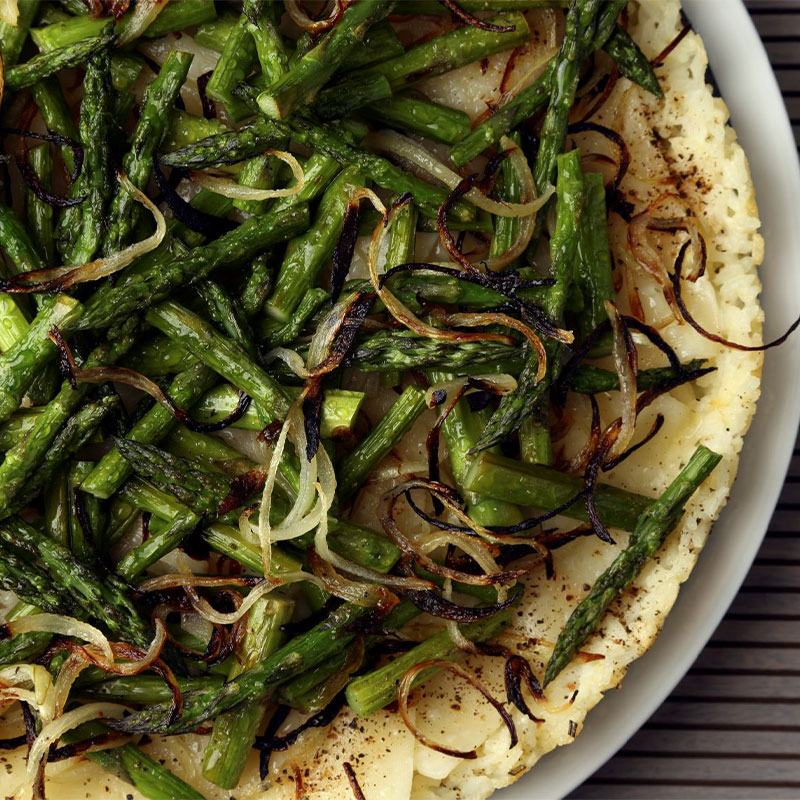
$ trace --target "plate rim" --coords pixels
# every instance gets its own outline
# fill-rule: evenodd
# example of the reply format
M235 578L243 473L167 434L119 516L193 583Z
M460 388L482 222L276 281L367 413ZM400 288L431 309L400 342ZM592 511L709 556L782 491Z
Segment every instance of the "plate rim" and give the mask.
M624 681L624 691L612 692L590 712L580 736L571 744L548 753L518 782L498 792L498 800L559 799L572 792L613 756L660 707L709 641L739 590L758 552L776 505L793 452L800 416L800 405L791 403L800 391L800 336L766 353L760 397L752 425L744 441L738 473L729 499L697 564L652 648L632 665ZM792 258L800 254L800 233L788 210L800 206L800 161L786 107L765 49L743 0L683 0L682 5L694 28L702 36L717 85L731 113L731 120L750 163L766 246L766 258L759 271L764 287L761 297L765 313L765 338L780 334L797 315L797 287L791 281ZM724 2L725 14L717 13Z

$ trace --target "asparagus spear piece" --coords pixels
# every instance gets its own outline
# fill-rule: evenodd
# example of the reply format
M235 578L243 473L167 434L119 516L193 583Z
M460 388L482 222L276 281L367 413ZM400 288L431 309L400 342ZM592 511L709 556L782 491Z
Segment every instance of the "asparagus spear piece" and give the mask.
M519 226L519 220L511 217L497 217L494 223L494 228L489 253L490 257L499 257L506 253L512 246L517 237ZM499 177L498 196L508 202L520 202L521 192L519 177L510 160L506 157L500 165ZM521 136L517 133L513 133L509 138L517 147L521 148Z
M146 320L169 337L179 342L197 358L256 400L269 416L261 421L265 425L276 419L283 419L289 411L290 400L282 386L278 383L244 352L239 345L222 335L210 324L172 300L167 300L147 310Z
M596 394L600 392L614 391L619 389L619 378L617 373L587 364L582 364L572 375L569 380L568 386L573 391L585 394ZM645 391L656 386L675 375L674 371L669 367L640 370L637 377L637 392ZM692 373L704 369L705 361L701 360L693 360L682 365L684 373Z
M231 91L248 77L256 62L256 46L252 35L248 28L248 19L243 13L228 35L219 58L206 87L206 93L212 99L224 104L226 112L233 122L237 122L249 115L249 109Z
M266 312L274 319L285 322L293 315L306 292L312 288L317 281L322 270L330 260L340 236L344 217L351 197L358 189L364 186L364 179L355 168L350 167L343 170L326 191L322 198L313 226L300 236L290 242L280 269L274 291L266 306Z
M268 120L258 119L234 131L214 133L191 143L186 143L176 149L172 149L176 136L176 130L172 132L173 139L170 145L170 151L159 156L160 163L166 166L190 169L203 169L222 164L229 165L261 154L264 150L278 146L285 140L286 134L285 126ZM179 143L186 137L179 137Z
M2 557L0 561L0 586L9 591L14 591L18 598L28 605L52 613L65 613L71 606L70 599L63 591L53 584L46 572L7 547L1 546ZM26 646L28 639L13 646ZM7 621L12 621L10 616Z
M93 293L86 302L84 314L79 323L81 329L105 328L126 317L134 311L161 300L178 287L200 281L220 265L237 266L266 248L292 237L308 226L308 209L303 203L287 209L274 209L262 217L252 217L232 231L205 245L164 263L160 258L145 259L133 265L114 286L105 285ZM4 381L3 364L0 356L0 387Z
M632 533L627 546L595 582L589 592L574 610L558 638L545 672L544 685L550 683L568 665L575 653L591 635L601 621L608 607L635 579L646 563L655 556L670 532L679 522L687 502L720 461L722 456L701 445L663 494L643 511Z
M31 430L20 442L7 452L0 468L0 520L12 513L15 501L48 450L58 432L71 416L91 388L89 384L80 384L74 389L69 382L65 382L56 397L37 418ZM89 367L113 361L133 344L133 336L126 330L115 342L101 345L95 349L87 361Z
M49 131L69 138L78 141L78 132L67 105L58 78L54 76L37 82L30 88L33 98ZM74 153L68 146L63 145L58 148L62 158L69 172L74 171Z
M113 23L109 22L104 26L99 35L84 39L76 43L35 56L23 64L15 66L5 71L5 91L16 91L27 88L63 69L67 69L78 65L106 49L113 41Z
M447 445L448 455L457 487L466 497L468 514L477 523L483 525L514 525L522 520L523 516L518 506L507 502L466 492L464 488L464 478L472 459L470 453L488 420L487 410L472 411L469 407L467 400L462 398L450 411L442 424L442 432ZM429 376L432 383L449 380L455 376L446 372L430 371ZM499 452L499 448L493 448L492 452Z
M544 293L543 311L557 324L562 324L565 302L572 281L578 243L577 233L582 212L583 182L580 166L580 154L577 149L557 157L559 175L556 188L556 228L550 241L551 275L557 282ZM557 374L561 346L556 340L546 339L545 344L548 359L546 376L537 384L538 360L535 354L531 353L519 378L517 388L503 397L475 448L481 450L499 443L518 428L524 419L532 414L538 407L542 412L546 408L548 387Z
M67 17L30 30L31 38L40 50L46 52L74 44L83 39L97 35L101 32L108 21L108 17L91 18L87 16L85 7L81 16ZM216 11L213 3L209 3L204 0L180 0L164 6L158 15L142 33L142 37L157 38L184 28L209 22L216 18ZM118 21L115 33L123 34L130 17L129 13Z
M267 698L277 686L332 657L352 641L355 635L348 632L349 626L367 614L370 610L348 604L344 604L311 630L294 638L273 654L223 686L220 690L191 692L183 696L183 709L176 720L172 720L168 703L154 705L126 718L108 723L112 728L128 733L179 733L191 731L200 723L240 706Z
M248 19L247 28L253 38L265 85L272 86L286 73L289 65L289 57L281 35L278 29L279 15L276 11L276 4L268 3L259 14L248 14L248 9L244 7L244 16Z
M502 32L484 30L469 26L460 27L431 39L410 49L397 57L377 64L362 73L366 75L382 75L388 80L392 90L396 93L408 88L423 79L450 71L500 52L513 49L527 41L530 33L526 19L520 11L490 16L485 22L505 28L510 26L511 30ZM346 80L338 86L338 93L341 98L347 97L351 90L350 82Z
M641 86L658 98L663 99L664 96L657 77L650 62L626 30L618 24L604 46L605 50L614 60L621 73L628 79Z
M391 24L385 21L373 26L366 34L360 46L356 46L349 53L346 61L341 68L342 72L350 72L372 64L402 55L405 51L402 43Z
M152 172L152 160L166 132L170 111L186 78L194 55L178 51L171 51L158 74L147 89L141 105L139 119L132 136L131 148L123 159L123 170L135 187L144 188ZM110 223L104 246L105 253L110 254L124 248L139 217L140 207L128 192L120 192L115 196L110 212Z
M533 170L534 178L538 190L542 192L546 186L555 182L557 155L563 151L569 111L573 103L578 83L580 65L588 52L597 29L597 16L600 5L599 0L573 0L567 15L565 35L553 71L550 100L543 123L536 163Z
M6 665L18 663L29 663L40 656L47 647L51 639L51 635L45 632L31 631L0 640L0 665ZM26 602L19 602L6 614L6 623L22 617L38 613L42 610L40 607ZM44 581L46 592L53 590L46 575ZM27 576L30 572L27 564L22 567L21 573Z
M114 702L125 702L133 704L149 705L171 700L171 689L160 676L144 674L114 678L83 684L83 678L88 673L88 669L81 677L79 693L83 696L96 700L104 700ZM181 692L218 689L225 680L221 675L205 675L199 677L177 678Z
M152 638L149 627L141 618L128 597L126 588L119 579L111 575L99 576L90 568L76 559L69 550L38 531L18 517L5 519L0 526L0 540L4 552L18 552L39 560L54 584L69 595L77 613L87 613L115 637L130 641L140 647L147 648Z
M39 312L22 337L0 355L0 420L7 420L18 407L41 367L56 355L57 349L49 338L49 332L54 325L60 327L70 323L81 311L81 306L76 300L65 295L58 295Z
M417 386L408 386L385 415L355 449L341 460L338 470L338 490L341 498L346 499L352 496L380 461L397 445L426 407L424 390Z
M321 308L326 301L330 300L331 295L322 288L313 287L306 290L292 315L282 324L276 320L266 318L262 320L259 331L263 338L269 340L273 346L284 346L289 344L299 337L307 324Z
M392 90L387 79L383 75L360 74L348 80L348 92L343 96L337 85L332 85L320 91L314 103L314 112L321 120L329 120L342 119L370 104L380 106L390 101Z
M259 95L257 104L264 115L274 119L285 119L299 106L311 102L319 88L324 85L363 39L370 27L383 19L390 10L392 3L387 0L361 0L361 2L349 6L338 23L322 35L313 46L291 65L286 73Z
M42 407L20 408L13 416L0 426L0 451L7 451L23 438L32 428L36 419L43 409Z
M70 197L86 197L81 204L66 209L59 223L59 247L66 264L84 264L91 259L100 246L105 231L107 206L115 189L111 159L110 137L113 118L113 89L111 85L109 55L106 50L92 56L87 62L83 86L84 94L80 109L79 134L84 150L84 163L81 174L70 190ZM117 197L128 196L127 192L120 192Z
M54 215L52 206L39 199L29 187L26 191L26 219L39 253L45 266L54 266L56 257L54 233ZM51 151L49 143L32 148L29 152L29 164L42 184L51 189L53 176ZM4 350L7 346L0 342Z
M25 228L15 215L11 208L3 203L0 203L0 243L14 266L17 272L26 272L45 267L44 263Z
M398 686L405 672L416 664L433 659L446 659L453 660L459 657L461 653L447 630L442 630L380 668L355 679L348 684L346 691L347 702L352 711L359 716L369 716L397 699ZM511 611L506 609L486 619L460 626L460 630L470 641L485 642L501 633L511 623ZM438 670L432 669L421 672L413 684L416 686L433 676Z
M11 25L4 20L0 20L0 51L3 59L4 67L7 71L16 64L26 41L33 20L39 8L38 0L18 0L18 15L16 25Z
M360 109L363 115L385 126L394 127L447 144L455 144L469 134L471 127L469 116L462 111L448 107L409 93L402 93L378 103L373 102Z
M212 734L205 750L203 762L203 776L221 788L232 789L238 784L249 752L255 740L257 731L266 711L266 702L257 702L223 714L216 718ZM285 638L280 628L290 620L294 606L294 602L264 597L257 601L248 614L246 630L232 667L228 675L228 680L232 680L246 670L251 668L277 650Z
M158 761L151 758L139 748L130 743L118 748L87 753L88 758L103 768L116 773L120 767L133 785L140 793L151 800L173 800L177 798L184 800L206 800L203 795L178 777ZM102 732L102 725L98 724L97 731Z
M561 472L540 464L529 464L489 452L482 452L474 460L467 470L463 480L465 490L526 507L532 507L546 512L555 510L566 504L580 492L584 485L581 477ZM651 501L646 497L603 484L598 484L595 496L599 517L609 526L632 531L640 515ZM583 521L588 520L582 500L577 500L562 513L566 516Z

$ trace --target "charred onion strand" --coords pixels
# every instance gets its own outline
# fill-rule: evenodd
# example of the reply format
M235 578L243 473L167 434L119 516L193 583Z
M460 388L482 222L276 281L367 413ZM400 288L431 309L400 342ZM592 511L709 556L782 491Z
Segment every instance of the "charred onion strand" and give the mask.
M366 800L365 796L359 784L352 765L348 762L343 762L343 769L354 796L356 800Z
M460 21L470 26L486 31L498 33L509 33L516 30L516 25L501 26L485 22L471 14L464 9L454 0L438 0L450 13Z
M233 424L244 416L252 399L240 391L236 408L224 418L214 423L201 423L192 419L188 413L177 405L156 383L140 373L128 368L113 366L82 368L77 365L69 347L58 329L55 325L50 331L49 336L59 349L63 376L75 386L78 381L92 384L117 382L135 388L149 395L168 409L179 422L193 432L208 433L221 430Z
M506 659L504 673L506 693L508 701L535 723L541 723L545 721L534 715L524 698L522 688L523 680L528 690L537 701L544 701L545 697L540 683L534 674L528 661L519 655L511 655Z
M333 7L327 17L319 20L312 19L305 10L301 0L286 0L285 7L290 18L300 29L312 35L316 36L338 24L345 10L352 0L334 0Z
M626 144L622 136L615 131L605 126L596 123L583 121L571 124L568 128L568 134L573 134L585 132L593 132L598 134L609 140L616 149L618 154L617 167L617 171L611 184L613 190L617 189L628 170L630 163L630 153Z
M516 728L510 715L499 701L494 698L488 690L478 679L459 664L441 659L432 659L413 665L403 676L398 687L398 710L405 724L416 740L425 746L438 752L458 758L469 759L477 758L477 750L460 751L437 743L422 733L411 719L409 713L409 698L414 681L421 672L433 669L441 669L451 672L465 680L485 698L499 714L510 735L509 749L513 749L518 741Z
M685 242L679 251L671 278L675 297L681 316L691 327L708 340L739 351L751 352L764 351L783 344L800 324L799 316L782 335L766 344L758 345L745 345L728 340L703 328L690 313L682 297L681 285L682 271L685 254L691 242Z
M651 61L651 66L655 69L663 65L664 61L668 56L692 30L691 25L687 23L666 47L656 56Z
M70 183L74 183L80 174L84 158L84 148L80 143L66 136L50 133L44 134L38 133L28 130L13 128L0 128L0 136L13 135L19 136L25 138L31 138L63 146L69 147L73 154L73 160L74 166L72 174L70 177Z
M62 292L80 283L98 280L113 274L126 267L142 256L152 251L160 245L166 234L166 221L160 211L144 193L133 185L123 173L118 174L119 182L129 194L151 212L156 223L156 230L151 236L110 256L98 259L79 266L65 266L35 270L17 275L11 278L0 280L0 291L7 293Z
M161 170L157 155L152 158L153 175L158 188L167 204L176 218L190 229L204 235L209 239L215 239L237 227L236 223L228 219L214 216L198 210L182 198Z

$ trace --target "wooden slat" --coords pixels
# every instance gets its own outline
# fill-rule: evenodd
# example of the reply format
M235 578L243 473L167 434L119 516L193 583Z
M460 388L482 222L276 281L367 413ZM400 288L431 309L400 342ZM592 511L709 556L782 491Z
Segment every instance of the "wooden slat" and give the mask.
M697 758L698 754L715 755L719 757L731 757L764 756L800 758L800 732L786 732L764 731L749 737L743 737L739 731L719 731L711 733L703 730L684 730L680 736L676 736L674 731L654 728L645 728L638 732L621 752L629 756L646 753L652 754L673 755L681 754L685 757Z
M676 774L680 774L681 783L730 783L744 785L751 783L761 783L753 777L768 770L770 776L770 783L781 784L800 788L797 771L797 762L791 759L771 758L739 758L723 759L708 757L687 758L683 756L671 757L630 757L623 752L600 770L600 777L607 781L622 778L657 784L676 780Z
M678 684L673 693L672 698L688 699L696 698L698 702L715 702L722 698L736 699L745 697L751 700L777 701L800 704L800 675L791 676L781 675L760 675L756 678L749 675L705 674L690 673Z
M800 613L797 594L790 592L781 593L767 590L751 592L740 592L735 599L729 611L728 618L734 619L753 618L765 620L772 618L797 618ZM769 543L766 543L759 553L769 552Z
M726 617L721 623L712 638L712 642L745 642L749 644L778 644L784 646L798 647L798 657L800 657L800 622L796 621L776 620L766 624L759 620L734 620Z
M754 565L745 582L745 587L767 587L771 589L797 589L800 585L800 566L791 565L784 565L770 566Z
M795 787L759 786L756 790L753 786L678 784L669 785L662 783L655 785L632 782L620 783L611 781L607 783L594 782L588 783L581 787L580 793L572 796L584 800L620 800L620 798L647 798L647 800L694 800L699 797L705 800L752 800L757 797L761 800L797 800L798 791Z
M772 648L767 645L756 648L743 645L720 647L712 644L706 647L693 666L692 670L718 674L733 673L761 676L776 673L800 674L800 658L796 650L788 648Z
M779 800L800 798L800 446L798 442L770 529L745 583L714 636L672 695L618 754L569 797L573 800L693 799L718 800ZM773 63L798 143L800 139L800 0L754 0L747 3Z

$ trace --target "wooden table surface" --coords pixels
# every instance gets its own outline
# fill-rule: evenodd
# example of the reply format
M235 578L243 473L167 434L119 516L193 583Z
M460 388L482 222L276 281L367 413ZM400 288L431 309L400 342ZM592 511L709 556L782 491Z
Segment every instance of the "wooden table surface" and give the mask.
M570 800L700 798L706 800L800 798L800 443L798 439L788 475L768 533L742 589L708 645L666 702L614 758L570 795ZM800 147L800 0L761 0L747 3L775 70L789 112L796 138Z

